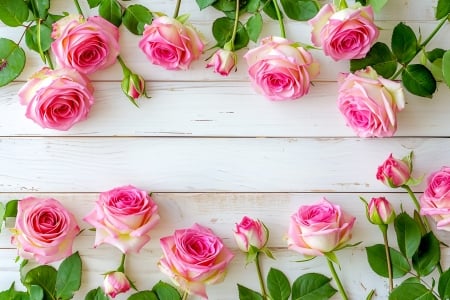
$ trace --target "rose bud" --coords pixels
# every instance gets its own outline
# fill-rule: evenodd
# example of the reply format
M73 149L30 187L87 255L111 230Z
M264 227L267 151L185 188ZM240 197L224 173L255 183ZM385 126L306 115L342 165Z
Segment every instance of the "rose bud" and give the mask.
M378 198L372 198L368 205L368 209L367 213L369 221L374 224L379 225L386 225L392 223L395 218L395 212L393 207L389 201L384 197L380 197Z
M107 273L104 279L104 290L105 294L113 298L118 294L127 292L130 288L130 283L128 279L124 273L116 271L116 272Z
M144 78L139 75L132 73L130 73L125 75L122 81L121 86L122 90L127 97L133 104L137 106L136 100L140 97L140 96L145 95L145 82Z
M382 165L378 167L378 170L376 176L377 179L382 182L389 187L396 188L403 185L407 183L411 176L411 167L408 163L403 160L397 159L390 154L388 158Z
M208 63L206 67L208 68L210 67L214 67L214 72L218 73L223 76L228 76L232 69L235 68L237 62L237 58L236 54L232 51L229 50L219 49L212 57L209 63Z
M238 225L237 223L235 228L234 233L235 240L239 248L244 252L249 252L251 246L252 246L260 250L266 245L268 238L268 231L262 222L258 220L254 220L246 216L245 216Z

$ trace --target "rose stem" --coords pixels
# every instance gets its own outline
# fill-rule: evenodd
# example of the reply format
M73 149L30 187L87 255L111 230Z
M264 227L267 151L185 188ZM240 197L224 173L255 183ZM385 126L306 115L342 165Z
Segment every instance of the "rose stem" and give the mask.
M239 22L239 17L240 1L238 0L236 0L236 7L234 25L232 35L230 41L231 47L230 51L234 51L234 43L237 31L237 29Z
M280 29L280 33L281 37L286 38L286 36L284 24L282 18L280 9L278 5L277 0L272 0L272 2L273 2L277 17Z
M173 18L177 18L179 13L181 2L181 0L177 0L176 6L174 12Z
M263 299L267 299L267 294L264 282L262 275L260 263L260 253L259 251L256 255L255 262L258 277L261 291L262 293Z
M79 0L74 0L74 3L76 7L77 11L80 15L84 17L84 15L80 5L78 1Z
M188 292L186 291L184 291L182 298L182 300L186 300L188 297Z
M415 195L411 189L407 184L401 186L406 190L413 201L419 213L420 213L420 205ZM421 217L420 220L422 224L422 226L426 229L426 233L430 231L430 228L427 220L425 217Z
M44 54L45 57L48 63L48 64L51 69L54 69L54 66L51 58L48 51L45 51Z
M121 258L121 262L117 270L119 272L125 273L125 261L126 255L127 254L123 253Z
M339 291L343 300L348 300L348 297L338 276L334 267L333 262L329 259L327 257L327 261L329 268L336 283Z
M379 226L382 232L384 242L386 258L387 262L388 275L389 281L389 292L392 292L393 288L393 278L392 269L391 258L389 249L389 245L387 231L388 226L384 224Z

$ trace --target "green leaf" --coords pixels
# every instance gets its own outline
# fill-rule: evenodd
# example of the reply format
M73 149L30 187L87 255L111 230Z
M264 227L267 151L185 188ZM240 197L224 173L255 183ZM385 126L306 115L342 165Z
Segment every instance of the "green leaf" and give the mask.
M394 54L397 58L400 63L409 63L413 59L416 54L417 49L418 45L417 39L414 32L411 27L408 26L403 23L399 23L394 29L392 34L391 47Z
M380 12L381 10L385 5L388 1L389 0L369 0L368 3L369 6L370 4L373 8L375 12Z
M215 20L212 27L213 35L217 42L217 46L222 48L231 38L234 25L234 20L226 17L222 17ZM248 45L249 39L247 32L241 22L239 22L234 43L234 50L238 50Z
M440 275L438 285L438 290L439 296L443 299L450 299L450 268Z
M388 299L391 300L432 300L436 299L431 290L419 283L411 282L403 282L391 292Z
M0 19L4 24L8 26L15 27L22 25L23 22L27 21L29 14L29 9L26 3L22 0L0 0Z
M211 6L215 1L216 3L216 0L196 0L197 3L200 9L201 10L202 10L207 7Z
M369 247L366 247L366 251L369 264L374 272L379 275L383 277L388 278L387 258L386 256L384 244L377 244ZM407 274L410 270L410 266L407 259L398 251L392 248L389 248L391 258L393 278L399 278Z
M450 87L450 50L447 50L443 56L442 61L442 68L443 78L446 84Z
M239 284L236 285L238 286L239 298L241 300L263 300L263 298L261 294L246 287Z
M160 298L158 298L156 294L153 291L147 290L143 291L140 291L136 293L133 294L126 299L128 300L159 300ZM163 299L172 299L170 298L161 298Z
M53 299L55 298L54 294L56 281L57 273L56 269L51 266L47 265L42 265L30 270L25 276L23 280L23 284L29 288L33 285L38 285L43 289L44 293L44 299Z
M35 51L41 55L41 58L45 64L46 59L44 55L44 52L50 49L53 40L51 36L52 30L51 28L44 24L35 25L30 27L26 30L25 39L27 45L29 49Z
M313 0L281 0L281 4L286 15L291 19L298 21L306 21L314 17L318 12L320 8L317 2Z
M145 24L151 24L152 20L152 13L149 9L144 6L139 4L128 6L125 10L122 21L124 25L128 30L134 34L138 35L142 35L144 28Z
M99 6L102 1L103 0L87 0L88 3L90 8L93 8Z
M26 60L25 53L23 49L17 44L11 40L4 38L0 38L0 87L5 85L9 83L18 77L23 70Z
M109 298L99 286L98 288L90 290L86 295L85 298L85 300L109 300Z
M417 272L419 276L425 276L431 273L436 267L440 260L440 243L439 241L432 232L429 232L422 237L420 245L416 253L412 258L413 267Z
M272 0L260 0L262 1L264 5L263 6L263 10L268 16L274 20L278 20L277 13L276 15L276 10Z
M450 13L450 1L448 0L438 0L435 16L437 20L442 19L440 18L448 17L448 16Z
M337 290L333 288L330 284L331 279L321 274L315 273L307 273L297 278L294 282L292 286L292 300L323 300L331 298L335 294Z
M55 289L57 298L63 300L72 298L75 291L78 291L81 285L81 280L82 264L81 259L78 252L76 252L71 255L62 261L57 273Z
M40 300L44 299L44 293L42 287L41 287L37 285L31 285L29 289L30 300Z
M111 23L118 27L121 25L122 19L122 10L120 5L117 0L102 0L99 6L98 11L100 16L107 20Z
M403 84L408 91L415 95L423 97L431 98L436 89L436 81L433 76L431 72L424 66L420 64L412 64L408 65L402 73L402 80ZM443 70L445 67L443 65Z
M3 225L3 223L5 219L5 213L6 209L4 204L1 201L0 204L0 233Z
M21 291L16 291L14 287L15 283L13 281L9 289L4 291L1 291L0 294L0 299L5 300L29 300L30 298L28 294L28 293Z
M254 13L258 12L258 9L260 5L261 1L262 0L248 0L246 8L248 13Z
M254 42L257 42L261 33L263 25L263 20L261 14L257 13L249 18L247 21L245 26L250 40Z
M177 289L175 288L171 285L162 281L160 281L154 285L152 289L156 294L158 298L163 300L166 299L177 300L181 300L181 296Z
M442 65L442 58L445 53L445 50L440 48L436 48L431 51L423 51L422 54L421 58L421 62L425 67L429 69L433 76L437 81L441 80L442 82L443 78L442 72L443 74Z
M17 216L17 208L19 200L15 199L13 200L11 200L6 203L5 210L4 218L15 217Z
M397 68L397 62L396 58L385 43L377 42L372 46L370 50L364 58L360 59L352 59L350 62L350 69L352 73L358 70L364 69L368 66L372 66L376 71L379 75L385 78L390 78L395 72Z
M46 19L48 15L48 11L50 6L50 0L30 0L30 2L34 16L39 19L43 19L42 20Z
M420 229L414 219L410 217L406 212L402 212L395 218L394 222L394 226L397 238L397 242L400 250L402 254L408 258L412 257L418 248L420 243L421 238L421 234Z
M271 299L288 300L291 293L291 289L289 281L287 277L284 273L277 269L271 268L267 276L267 285Z
M213 7L218 10L224 12L230 12L235 11L236 7L236 0L217 0L213 3ZM242 1L240 4L240 7L242 7Z

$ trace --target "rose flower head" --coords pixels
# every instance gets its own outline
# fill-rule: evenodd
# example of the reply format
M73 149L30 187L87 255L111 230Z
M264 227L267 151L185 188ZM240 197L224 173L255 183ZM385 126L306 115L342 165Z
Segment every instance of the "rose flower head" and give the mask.
M214 68L214 72L218 73L223 76L228 76L231 71L231 70L236 69L237 59L237 58L236 54L232 51L223 49L219 49L214 53L206 67L209 68L209 67L213 67Z
M80 231L79 227L73 215L58 201L52 198L43 198L27 197L18 202L16 221L11 240L12 244L17 247L19 256L25 259L32 259L41 264L46 264L64 259L72 254L72 249L73 241Z
M391 203L384 197L380 197L376 198L372 198L368 205L367 210L367 215L370 222L377 225L385 225L389 224L393 222L396 216L395 211Z
M249 252L251 247L255 247L256 249L260 250L264 248L268 240L268 230L265 226L261 221L252 219L246 216L245 216L238 225L237 223L234 232L233 230L235 240L240 250L244 252Z
M95 208L83 220L96 228L95 247L103 243L107 243L116 247L125 254L133 252L137 253L150 239L149 231L159 222L158 208L150 195L145 191L137 188L131 185L120 187L101 193L95 204Z
M412 165L410 156L402 159L395 159L391 153L388 158L384 161L382 165L378 167L376 178L383 183L388 186L392 188L396 188L406 184L411 180Z
M116 272L111 272L105 275L105 276L103 284L105 294L113 298L115 298L118 294L128 292L126 291L130 290L131 285L128 279L124 273L123 272L115 271Z

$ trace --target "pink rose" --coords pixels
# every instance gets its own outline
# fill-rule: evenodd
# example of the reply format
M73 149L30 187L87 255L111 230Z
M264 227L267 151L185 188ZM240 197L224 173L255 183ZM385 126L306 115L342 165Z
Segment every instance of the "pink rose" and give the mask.
M122 90L129 100L135 103L135 99L136 101L140 96L145 95L145 82L144 78L138 75L133 73L128 73L130 74L125 74L123 79L121 83L121 86Z
M83 17L76 15L70 15L61 19L53 24L53 29L52 36L54 40L52 43L51 48L56 58L56 60L61 66L75 69L81 73L86 74L90 74L100 69L104 69L114 64L119 53L119 33L118 28L106 20L99 16L90 17L85 21Z
M17 247L19 256L25 259L32 259L41 264L46 264L64 259L72 254L72 247L74 239L80 231L74 216L61 205L57 200L50 198L43 198L27 197L18 202L16 221L11 240L12 244Z
M120 187L101 193L95 207L83 220L95 227L96 229L95 247L103 243L107 243L116 247L124 253L137 252L150 240L149 231L159 222L158 208L148 193L133 186L129 185Z
M306 256L319 256L331 251L336 250L343 246L351 237L352 229L355 221L355 217L349 215L342 211L340 207L329 202L324 198L316 204L301 206L297 212L291 216L291 220L288 233L288 248L298 252Z
M32 120L44 128L48 128L60 130L68 130L75 124L86 119L94 100L93 94L94 89L89 80L83 75L72 69L61 69L53 70L45 67L32 76L30 80L19 90L18 94L21 104L27 105L26 117Z
M260 249L264 248L268 240L268 231L262 222L258 220L254 220L246 216L245 216L238 225L237 223L235 228L234 233L235 240L239 248L244 252L250 252L250 246Z
M374 14L371 6L365 6L354 8L346 8L338 11L330 4L325 4L317 15L307 22L312 26L312 42L315 46L323 48L324 54L331 57L336 61L346 59L357 59L364 58L379 35L379 31L377 27L374 23Z
M115 298L118 294L127 292L130 288L131 286L129 281L125 274L122 272L115 271L117 272L113 272L106 274L103 285L105 294L113 298Z
M397 113L404 108L405 102L403 90L400 83L385 79L377 74L375 70L368 66L365 70L356 71L355 73L343 74L340 80L340 85L337 104L347 123L355 132L359 137L390 137L396 132L397 126Z
M237 58L236 54L232 51L221 49L219 49L212 57L209 63L207 64L206 68L212 67L214 68L214 72L218 73L223 76L228 76L232 69L236 67L237 59Z
M440 230L450 231L450 167L446 167L444 166L438 171L431 174L427 179L427 187L420 199L420 205L421 207L420 214L431 216L437 223L437 229Z
M395 188L399 187L407 183L411 176L411 169L410 165L406 162L402 160L394 158L391 153L388 158L382 165L378 167L376 178L382 182L386 185L390 187Z
M218 237L209 229L196 224L187 229L176 230L173 236L162 237L160 241L164 255L160 260L158 264L161 271L167 275L181 288L190 294L195 294L207 299L207 297L205 285L219 283L224 279L227 267L233 257L232 252L223 244L222 240Z
M374 224L381 225L385 225L389 224L393 222L395 218L395 212L393 207L389 201L384 197L380 197L378 198L372 198L368 205L368 217L370 222Z
M204 48L204 44L199 35L193 27L187 24L184 24L177 20L166 16L161 16L153 20L151 25L146 25L143 34L143 36L139 43L139 47L151 62L156 65L159 65L169 70L184 70L188 69L191 63L199 58Z
M261 45L248 51L244 56L249 67L248 72L253 85L256 91L264 95L271 100L293 100L301 97L309 92L310 84L311 80L317 76L319 72L319 65L308 51L297 44L280 37L267 37L261 40Z

